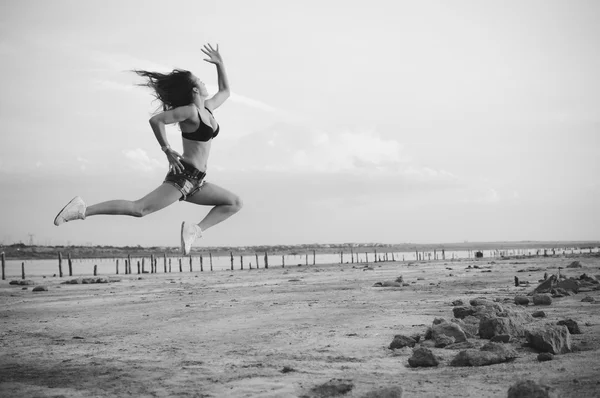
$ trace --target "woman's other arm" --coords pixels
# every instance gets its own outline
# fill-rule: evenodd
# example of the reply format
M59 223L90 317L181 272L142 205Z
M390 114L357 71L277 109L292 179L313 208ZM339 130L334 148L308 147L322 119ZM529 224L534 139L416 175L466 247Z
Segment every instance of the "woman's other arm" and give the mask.
M206 44L202 50L202 52L209 56L209 59L203 59L207 62L215 64L217 70L219 91L212 97L206 100L205 104L208 109L212 111L222 105L230 95L230 88L222 57L220 56L218 45L214 49L210 44Z

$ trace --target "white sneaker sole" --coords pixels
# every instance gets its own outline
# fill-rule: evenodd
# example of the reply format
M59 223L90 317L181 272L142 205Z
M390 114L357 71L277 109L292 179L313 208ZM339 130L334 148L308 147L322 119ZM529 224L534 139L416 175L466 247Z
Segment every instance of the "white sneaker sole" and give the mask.
M65 222L67 221L63 221L62 223L57 222L67 208L79 197L75 197L65 205L57 215L54 220L54 225L58 226Z

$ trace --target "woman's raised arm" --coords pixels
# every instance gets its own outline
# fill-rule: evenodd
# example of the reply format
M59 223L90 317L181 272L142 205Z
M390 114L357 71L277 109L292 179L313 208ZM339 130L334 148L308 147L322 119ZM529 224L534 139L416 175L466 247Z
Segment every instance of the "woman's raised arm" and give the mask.
M214 49L210 44L206 44L202 50L209 58L203 59L207 62L215 64L217 68L219 91L212 97L206 100L205 104L208 109L212 111L222 105L225 100L230 96L230 88L223 62L223 60L219 52L218 43Z

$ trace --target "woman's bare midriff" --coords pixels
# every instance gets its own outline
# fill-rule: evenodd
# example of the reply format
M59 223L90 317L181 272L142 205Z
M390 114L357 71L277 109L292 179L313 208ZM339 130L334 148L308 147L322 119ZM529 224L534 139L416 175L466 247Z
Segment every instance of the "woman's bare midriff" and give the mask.
M190 163L200 171L206 172L208 159L211 147L212 139L206 142L189 140L185 138L182 138L183 144L183 149L182 158L189 163Z

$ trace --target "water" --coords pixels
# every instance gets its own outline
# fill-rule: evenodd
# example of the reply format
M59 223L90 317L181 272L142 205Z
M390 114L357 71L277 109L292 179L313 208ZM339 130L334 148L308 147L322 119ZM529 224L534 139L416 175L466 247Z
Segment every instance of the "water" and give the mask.
M291 255L269 254L268 259L269 267L280 268L285 260L285 267L294 267L298 265L327 264L340 264L340 253L317 253L314 259L312 250L305 253ZM44 260L7 260L5 272L7 278L21 278L21 264L25 262L25 269L26 277L33 276L51 276L59 274L58 259ZM94 265L97 265L97 275L116 275L116 259L72 259L73 277L93 276ZM501 250L482 250L485 259L492 259L505 255L543 255L545 249L531 248L529 249ZM181 260L182 272L190 272L189 257L168 257L167 262L167 272L170 260L172 273L179 273L179 260ZM231 260L230 255L212 257L213 271L231 270ZM386 258L390 261L407 262L416 260L416 252L388 252ZM461 250L463 251L445 251L446 262L453 259L468 259L474 257L474 251ZM354 263L362 263L368 262L373 264L376 254L372 251L354 253ZM132 258L131 274L137 274L137 262L144 262L146 271L150 272L150 258ZM589 249L570 248L556 250L555 255L591 253ZM243 255L243 266L246 271L251 266L256 269L256 255ZM195 273L200 271L200 257L195 255L192 259L192 268ZM434 260L434 251L419 252L421 256L420 260ZM164 260L162 256L158 256L157 267L157 273L164 273ZM240 255L233 255L233 265L235 270L240 270ZM62 264L63 277L69 275L68 261L64 258ZM208 256L203 256L203 268L205 272L210 270L210 261ZM349 251L344 251L343 256L344 263L351 264L351 255ZM126 258L119 258L119 274L124 274L124 267ZM264 268L264 253L259 253L258 258L259 267ZM377 255L380 260L385 260L386 252L378 251ZM437 251L438 260L442 260L442 251ZM593 248L591 252L596 253L600 252L600 248ZM549 256L553 254L552 249L546 249Z

